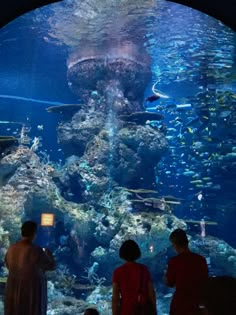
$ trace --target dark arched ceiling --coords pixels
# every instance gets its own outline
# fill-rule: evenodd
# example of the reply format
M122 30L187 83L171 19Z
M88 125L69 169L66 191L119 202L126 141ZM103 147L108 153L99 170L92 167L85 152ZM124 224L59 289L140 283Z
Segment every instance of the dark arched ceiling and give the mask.
M203 12L221 21L225 24L232 28L235 32L236 30L236 0L175 0L177 1L172 1L170 2L174 2L188 6Z
M236 32L236 0L177 0L170 2L174 2L188 6L208 14L220 20L225 24L232 28ZM24 13L32 10L36 8L50 3L57 2L63 0L4 0L0 0L0 28L6 24L20 15Z
M37 8L51 3L56 2L63 1L61 0L0 0L0 27L2 27L17 17L27 12Z

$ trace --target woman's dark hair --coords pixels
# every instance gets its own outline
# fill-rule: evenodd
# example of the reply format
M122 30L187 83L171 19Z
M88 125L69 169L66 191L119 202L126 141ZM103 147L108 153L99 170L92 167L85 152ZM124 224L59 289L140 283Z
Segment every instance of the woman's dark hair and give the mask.
M92 308L87 308L84 313L84 315L99 315L99 313L96 309Z
M127 261L134 261L140 258L141 257L141 253L140 249L138 245L135 241L131 240L127 240L122 244L120 248L119 253L120 258L121 258Z
M24 222L21 228L21 233L22 237L30 237L34 236L37 230L37 224L33 221L28 221Z
M185 231L179 228L175 230L171 233L169 238L172 243L178 246L183 247L188 246L188 239Z

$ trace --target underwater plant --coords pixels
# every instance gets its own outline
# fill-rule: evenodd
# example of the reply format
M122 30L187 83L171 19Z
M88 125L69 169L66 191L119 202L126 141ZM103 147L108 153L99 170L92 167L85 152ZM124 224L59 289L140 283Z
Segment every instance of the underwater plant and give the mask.
M89 267L84 269L86 276L84 276L81 278L88 280L88 281L90 284L94 284L98 286L102 285L106 280L106 278L104 277L99 277L97 273L98 267L99 269L99 264L96 262L95 262Z

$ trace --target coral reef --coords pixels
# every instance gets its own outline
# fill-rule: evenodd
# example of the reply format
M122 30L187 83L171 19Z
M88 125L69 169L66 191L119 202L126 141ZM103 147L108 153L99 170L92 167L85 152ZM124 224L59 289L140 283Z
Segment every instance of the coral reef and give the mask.
M2 228L8 231L12 241L18 238L20 236L15 231L19 231L19 227L23 218L32 217L39 221L39 219L42 209L47 209L47 211L53 211L56 207L59 217L65 214L70 215L70 210L72 220L80 220L81 224L88 218L82 209L85 207L77 204L69 204L66 200L62 198L56 185L53 181L53 168L49 165L42 164L39 158L33 151L28 148L23 146L19 146L3 157L0 162L1 176L0 196L1 202L0 201L1 224Z
M153 188L155 181L154 167L158 162L167 149L167 143L164 137L161 133L149 126L132 125L124 127L120 120L116 117L111 117L105 113L94 111L85 111L81 110L73 116L72 121L60 124L58 130L59 141L67 155L77 155L79 159L68 160L65 167L67 176L78 179L74 181L74 185L81 187L86 186L86 193L96 193L108 189L110 185L145 187Z
M10 244L9 241L9 232L3 229L5 228L2 227L3 223L4 222L0 221L0 257L5 257L6 252Z
M109 272L111 277L112 268L110 266L119 264L120 260L118 256L120 246L125 239L135 239L140 245L142 253L142 258L146 261L158 260L158 255L164 250L170 246L169 241L169 237L170 231L178 227L183 228L186 226L184 222L169 214L159 215L156 213L150 212L134 213L124 212L123 215L116 213L106 216L105 225L103 219L99 221L96 228L95 237L103 245L96 248L91 254L91 255L95 261L99 262L100 266L100 271L105 270L107 275Z
M211 265L215 268L219 269L221 274L236 277L236 250L224 241L210 236L207 236L203 241L200 237L196 237L190 241L190 245L192 249L200 253L206 257L209 257Z
M61 296L63 297L55 298L49 303L48 308L47 314L50 315L71 315L76 314L83 315L85 308L86 310L87 304L81 299L76 299L75 297L67 296Z
M65 153L69 156L73 154L79 156L83 154L85 149L88 142L101 131L104 125L104 121L105 117L101 113L93 111L92 112L88 112L84 110L81 110L72 117L71 121L67 122L60 123L58 127L58 138L59 142L62 146Z

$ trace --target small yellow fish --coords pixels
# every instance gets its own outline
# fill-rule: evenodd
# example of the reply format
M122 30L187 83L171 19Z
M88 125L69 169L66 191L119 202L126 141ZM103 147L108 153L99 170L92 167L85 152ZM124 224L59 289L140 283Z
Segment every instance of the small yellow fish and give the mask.
M188 132L192 134L194 133L193 129L191 127L187 127Z
M202 184L202 180L194 180L189 182L192 184Z
M208 137L206 137L203 139L209 142L212 142L213 141L212 138Z
M209 156L208 160L214 159L217 159L220 155L217 153L212 153L210 157Z

